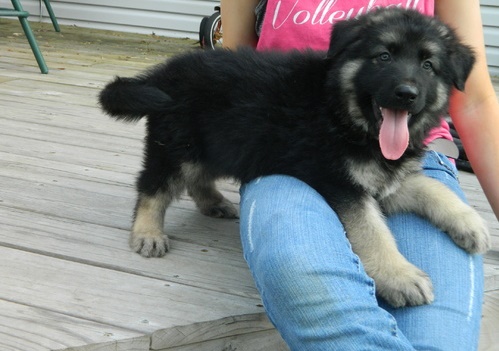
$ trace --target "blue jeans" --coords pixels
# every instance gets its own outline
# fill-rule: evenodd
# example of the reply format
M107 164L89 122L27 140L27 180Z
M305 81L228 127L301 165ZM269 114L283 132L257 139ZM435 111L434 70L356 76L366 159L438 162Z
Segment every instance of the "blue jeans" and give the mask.
M287 176L277 175L259 178L241 187L241 236L245 258L251 271L269 317L291 349L299 351L352 350L426 350L471 351L477 349L483 294L483 265L481 256L468 254L454 244L450 238L423 219L411 214L398 214L387 219L397 241L399 249L408 260L429 274L434 285L435 300L431 305L393 309L375 295L374 282L365 272L359 259L353 252L338 217L317 192L299 180ZM447 158L430 150L424 161L424 170L427 175L440 180L464 198L458 184L456 168Z

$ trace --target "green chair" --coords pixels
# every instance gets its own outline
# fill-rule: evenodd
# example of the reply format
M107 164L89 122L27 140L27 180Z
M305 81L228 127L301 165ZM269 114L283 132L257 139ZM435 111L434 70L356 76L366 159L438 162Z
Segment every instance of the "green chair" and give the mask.
M37 62L40 69L43 74L48 74L48 68L35 38L32 30L28 21L29 13L23 9L21 4L19 0L11 0L13 8L14 9L0 8L0 16L18 17L21 24L24 32L27 38ZM53 11L49 0L43 0L48 12L55 30L60 33L60 28L58 24L57 20Z

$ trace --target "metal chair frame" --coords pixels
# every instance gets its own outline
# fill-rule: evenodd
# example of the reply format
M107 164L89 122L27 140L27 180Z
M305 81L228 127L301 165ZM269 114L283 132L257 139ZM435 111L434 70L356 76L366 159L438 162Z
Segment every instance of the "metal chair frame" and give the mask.
M11 0L13 8L0 8L0 17L4 16L11 17L18 17L24 32L27 38L36 60L40 69L43 74L48 74L48 68L29 23L28 18L30 14L24 10L19 0ZM58 24L57 19L53 11L49 0L43 0L48 12L55 30L60 33L60 28Z

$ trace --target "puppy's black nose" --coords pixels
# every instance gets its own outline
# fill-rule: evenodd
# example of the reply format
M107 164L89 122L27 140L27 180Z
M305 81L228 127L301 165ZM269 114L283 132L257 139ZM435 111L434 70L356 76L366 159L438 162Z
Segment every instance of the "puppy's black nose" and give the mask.
M419 92L418 88L412 85L406 84L401 84L395 88L395 95L399 101L406 103L412 103L415 101L419 94Z

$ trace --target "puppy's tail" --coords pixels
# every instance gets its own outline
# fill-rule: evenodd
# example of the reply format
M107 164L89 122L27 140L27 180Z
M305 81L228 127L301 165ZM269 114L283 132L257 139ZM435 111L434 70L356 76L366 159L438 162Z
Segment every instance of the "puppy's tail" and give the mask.
M101 108L109 115L117 119L129 122L137 121L147 115L155 114L160 112L172 102L171 97L161 90L153 86L146 85L143 79L137 78L122 78L118 77L110 83L100 92L99 101Z

